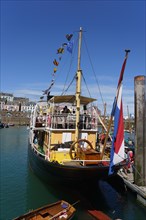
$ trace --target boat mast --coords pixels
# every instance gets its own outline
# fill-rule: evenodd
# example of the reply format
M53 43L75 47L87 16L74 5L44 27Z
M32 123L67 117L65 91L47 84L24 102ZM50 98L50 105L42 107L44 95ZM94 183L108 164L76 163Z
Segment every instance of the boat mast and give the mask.
M104 111L103 120L103 124L105 124L106 114L106 103L104 103ZM102 126L102 133L104 133L104 128Z
M129 108L127 104L127 108L128 120L128 128L129 132L131 132L130 119Z
M75 137L75 141L77 141L79 137L79 125L80 109L80 103L81 87L81 80L82 72L80 67L81 55L81 51L82 35L82 29L80 26L79 37L78 52L78 66L76 76L76 124Z

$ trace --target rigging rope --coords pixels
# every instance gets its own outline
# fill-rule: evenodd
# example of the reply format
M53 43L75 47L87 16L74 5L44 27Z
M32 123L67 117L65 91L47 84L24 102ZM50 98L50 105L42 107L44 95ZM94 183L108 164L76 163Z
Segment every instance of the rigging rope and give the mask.
M91 99L91 94L89 90L84 76L82 72L82 76L86 87L90 97Z
M68 87L67 86L66 90L63 91L61 95L64 95L67 91L73 82L75 78L75 76L74 76Z
M61 94L61 95L65 94L73 82L74 78L76 77L74 76L68 87L65 89L67 82L67 81L69 77L69 75L73 61L74 58L72 54L69 68L64 85L63 90ZM77 41L76 39L75 48L76 50L77 45Z
M63 90L61 94L62 95L67 91L69 87L66 89L65 89L67 82L67 81L69 77L69 75L71 68L73 60L73 57L71 57L71 60L68 72L66 78L64 85Z
M105 103L102 96L101 91L98 80L95 73L91 59L90 55L89 54L89 50L88 50L86 41L84 37L83 38L83 39L85 43L86 48L89 59L91 64L92 70L94 74L95 78L99 91L103 105L104 107L104 103Z
M40 97L40 99L43 99L45 94L46 96L47 94L47 100L49 99L50 95L51 88L52 88L55 82L55 78L57 70L59 63L60 62L62 58L62 55L64 52L66 46L67 51L72 54L73 49L73 45L74 43L75 42L71 41L71 39L73 35L74 34L68 34L67 33L66 38L68 41L67 43L63 43L57 50L57 55L59 55L57 59L54 59L53 63L54 65L54 69L52 74L52 78L49 88L48 88L45 90L43 90L43 96ZM58 60L60 61L57 61Z

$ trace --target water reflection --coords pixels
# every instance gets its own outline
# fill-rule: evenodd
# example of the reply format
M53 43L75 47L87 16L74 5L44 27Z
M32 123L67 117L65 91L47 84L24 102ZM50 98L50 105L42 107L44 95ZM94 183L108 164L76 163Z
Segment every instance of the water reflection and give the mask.
M79 185L73 188L69 185L66 187L62 185L48 185L34 174L30 168L28 161L28 130L24 127L16 128L1 129L0 132L1 139L0 146L1 153L0 168L0 220L10 220L32 209L45 205L45 204L54 202L60 199L66 200L72 204L80 199L80 202L75 206L77 210L74 220L89 220L93 219L87 212L88 209L95 209L103 211L113 219L120 218L124 220L135 220L139 219L141 220L145 219L146 209L137 202L135 195L130 192L124 193L124 189L119 179L114 179L114 181L109 180L109 182L102 181L95 183Z

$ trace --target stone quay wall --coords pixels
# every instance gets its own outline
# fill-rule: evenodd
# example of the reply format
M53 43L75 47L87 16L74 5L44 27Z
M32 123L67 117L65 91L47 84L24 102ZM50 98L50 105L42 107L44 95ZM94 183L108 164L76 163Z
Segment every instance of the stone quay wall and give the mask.
M10 125L29 125L30 121L30 113L23 112L13 111L1 110L3 111L0 111L1 122L7 125L9 124Z

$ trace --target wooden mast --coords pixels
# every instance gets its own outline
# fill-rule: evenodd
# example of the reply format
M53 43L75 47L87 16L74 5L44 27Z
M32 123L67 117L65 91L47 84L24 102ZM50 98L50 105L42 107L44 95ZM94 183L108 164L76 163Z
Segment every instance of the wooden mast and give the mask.
M106 103L104 103L104 111L103 120L103 124L105 124L106 114ZM102 133L104 133L104 128L102 126Z
M130 117L128 105L127 104L127 108L128 120L128 129L131 134L131 132L130 119Z
M78 52L78 64L76 76L76 124L75 137L75 141L77 141L79 137L79 125L80 109L80 103L81 87L81 80L82 72L80 67L81 55L81 51L82 35L82 29L80 26L79 37Z

